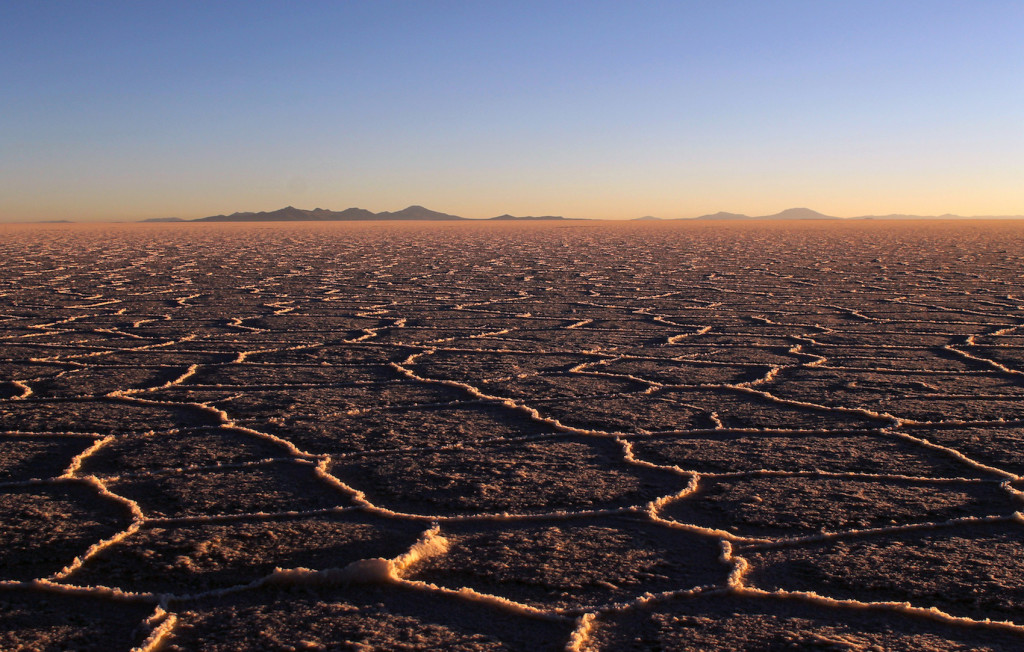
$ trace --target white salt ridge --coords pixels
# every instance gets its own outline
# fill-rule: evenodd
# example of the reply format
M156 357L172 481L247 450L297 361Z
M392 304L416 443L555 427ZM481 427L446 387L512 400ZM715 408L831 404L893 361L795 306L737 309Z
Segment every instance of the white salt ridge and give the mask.
M947 345L942 347L943 349L968 360L982 363L991 367L995 370L1001 373L1013 376L1024 376L1024 371L1010 368L994 360L975 355L962 350L953 345Z
M79 304L66 306L66 308L71 309L81 309L101 307L121 303L121 301L116 299L110 299L112 300L102 301L98 302L89 304ZM94 298L100 298L98 296Z
M688 487L678 494L664 497L651 502L642 510L637 511L643 513L652 521L669 528L689 533L718 539L723 543L741 543L745 544L764 543L774 543L774 538L753 537L735 534L728 531L664 518L657 512L676 498L683 498L696 491L699 478L695 476Z
M265 329L256 327L248 326L243 323L245 318L239 317L231 317L227 325L231 327L236 328L243 331L256 333L269 332L269 329Z
M908 374L923 376L945 377L980 376L991 376L993 372L989 371L969 370L932 370L909 367L877 367L843 366L819 365L817 369L841 372L869 372L875 374L901 376ZM845 359L859 359L852 356L845 356Z
M474 397L484 401L493 402L523 413L535 421L546 425L562 433L608 437L626 433L578 428L566 425L555 419L543 416L535 409L508 398L486 394L470 384L452 380L435 379L418 375L402 364L414 364L414 358L430 351L430 350L414 355L401 363L389 363L391 367L413 380L426 383L435 384L462 389Z
M1016 427L1024 427L1024 419L1006 419L1001 417L993 419L984 419L974 420L951 418L944 419L937 421L905 421L900 425L911 429L935 427L1001 427L1005 426ZM1009 395L1004 397L999 397L1004 400L1013 399L1015 395Z
M315 348L312 345L301 344L284 347L259 348L241 351L238 352L235 359L225 364L242 364L246 362L247 357L252 355L290 351L302 350L306 349Z
M739 595L756 598L763 597L790 599L828 607L835 607L876 612L889 612L917 617L943 624L978 630L990 629L1024 635L1024 626L1007 621L1000 621L989 619L975 619L952 615L936 607L916 607L907 602L868 602L852 599L839 599L821 595L814 592L788 591L783 590L769 591L741 585L736 591Z
M784 548L822 542L852 539L881 535L920 531L939 530L952 527L985 523L1006 523L1018 521L1020 512L1015 512L1010 515L976 516L953 518L947 520L856 529L829 532L825 531L818 534L794 537L779 537L767 542L744 543L744 550L760 550Z
M809 408L817 411L864 417L873 420L888 422L896 426L914 422L910 420L900 418L888 413L881 413L865 408L852 408L841 406L831 406L805 401L782 398L768 392L739 385L727 384L702 384L698 387L713 389L731 389L739 392L761 397L778 404Z
M558 432L549 432L529 435L515 436L500 436L476 438L470 441L459 441L448 444L429 446L415 446L411 445L388 448L366 448L358 451L335 453L330 454L331 460L362 459L387 456L399 452L404 453L417 452L421 453L436 452L448 452L470 450L489 446L553 440L560 440L565 438L565 434Z
M122 482L130 480L134 481L180 475L193 474L206 471L217 471L247 469L251 469L283 464L302 465L313 465L313 461L306 459L296 459L292 457L279 457L245 461L227 462L219 462L203 465L186 465L174 467L169 466L156 469L147 469L102 476L103 480L111 482Z
M308 389L356 387L369 387L394 385L399 383L393 380L353 380L342 382L287 383L231 384L224 383L212 384L189 383L186 388L196 390L235 390L268 391Z
M106 435L96 432L90 432L84 431L80 432L70 431L35 431L8 430L4 431L0 431L0 437L36 438L45 439L82 439L86 438L93 439L101 439Z
M902 304L923 307L941 312L949 312L953 313L977 315L989 318L1006 319L1006 313L996 313L979 311L961 307L953 309L942 305L905 300L900 302ZM932 323L958 323L970 325L978 325L978 322L929 322ZM1020 326L1011 326L1008 330L1012 330Z
M879 323L887 323L892 320L874 317L866 315L857 310L833 304L820 304L824 307L831 308L845 314L856 318L866 322Z
M577 619L575 628L565 648L565 652L585 652L587 642L594 628L597 613L591 612L584 614Z
M265 304L268 307L276 309L271 313L274 315L283 315L292 312L296 309L293 305L287 305L294 302L273 302Z
M424 533L416 543L405 553L393 559L379 558L371 558L354 561L342 568L327 569L318 571L304 568L277 569L270 575L256 582L251 586L261 586L270 584L307 585L326 585L374 583L396 583L401 581L403 572L415 563L446 553L448 549L448 542L440 533L440 528L435 525Z
M575 322L564 327L567 330L571 330L583 327L595 322L595 320L591 319L584 319Z
M0 580L0 588L9 588L32 589L47 593L75 596L87 596L108 599L116 603L142 603L157 604L159 600L158 594L147 592L132 592L104 586L80 586L64 583L58 583L46 578L40 578L24 581Z
M253 512L222 514L208 514L189 516L165 517L146 517L145 526L169 526L224 523L257 522L276 520L284 518L314 517L343 514L356 512L365 513L364 509L358 507L343 506L304 510L284 510L272 512L258 511Z
M21 380L10 380L9 383L15 387L21 390L22 394L11 397L7 400L24 400L31 396L33 392L32 388L25 382Z
M158 386L137 389L117 390L110 392L105 396L112 398L127 397L139 394L167 389L181 384L196 374L199 368L199 364L192 364L178 377L168 381Z
M70 464L63 474L59 477L60 479L69 478L73 478L80 468L83 461L104 446L116 440L116 436L108 435L107 436L94 442L92 445L73 458Z
M239 425L234 422L229 420L220 426L221 429L229 431L252 436L261 439L272 442L283 447L294 457L300 459L320 459L320 456L304 451L289 440L270 433Z
M47 580L56 581L64 579L73 573L85 563L91 557L131 536L142 526L145 520L145 516L140 506L137 502L109 491L105 484L94 476L87 476L83 478L78 478L69 481L84 483L94 488L102 496L125 506L130 511L132 518L131 522L125 529L106 539L98 542L89 547L83 554L77 557L69 564L59 571L50 576Z
M95 328L93 332L105 334L109 334L130 339L144 340L151 339L143 336L138 335L115 328Z
M154 652L160 648L162 644L168 637L177 623L177 617L175 614L166 612L159 604L152 615L144 621L143 626L147 628L150 632L146 639L138 646L132 648L131 652Z
M544 610L524 604L496 595L479 592L469 587L463 587L456 589L440 586L426 582L403 579L399 579L398 583L406 587L422 591L428 594L438 594L456 597L468 601L495 607L513 615L523 616L558 622L564 622L567 618L554 610Z
M450 337L425 340L410 340L405 344L413 346L431 346L464 339L480 339L494 337L498 337L516 331L515 327L481 332L469 335L459 335Z
M914 483L941 484L979 484L1004 485L1005 481L993 479L970 477L946 476L920 476L892 473L879 473L828 471L817 469L797 469L791 470L769 469L755 469L727 472L712 472L692 470L679 468L679 472L687 474L698 474L702 477L721 479L732 479L766 477L789 478L821 478L878 481L898 481Z
M184 307L189 306L188 301L201 297L202 295L200 292L195 294L191 294L186 296L174 298L174 302L178 305Z
M183 402L165 401L140 398L130 390L120 390L117 392L112 392L106 396L132 404L148 406L165 407L184 407L193 409L204 413L215 418L220 425L230 426L234 425L226 412L204 403L181 401Z
M195 340L198 335L190 334L177 339L163 341L157 343L125 348L100 347L102 350L94 351L89 353L62 355L47 357L30 357L28 361L41 363L56 362L63 362L81 359L98 357L110 355L118 353L150 351L156 349L169 347L183 342Z
M637 512L645 507L640 505L601 509L565 510L556 510L545 512L513 513L505 512L484 512L455 515L437 514L421 514L402 512L377 505L371 502L363 492L343 482L327 470L331 456L324 456L315 468L318 477L349 496L357 506L368 512L386 517L438 523L462 521L488 521L499 522L530 521L539 519L576 518L587 516L603 516Z
M746 588L743 581L744 577L750 570L750 565L746 559L735 554L732 544L729 540L721 540L721 550L720 561L725 564L730 565L732 568L726 582L726 587L736 592L741 592Z
M883 431L894 438L911 442L924 448L940 452L949 457L977 470L1012 480L1020 479L1020 476L987 464L976 461L954 448L938 444L924 438L911 435L908 433L890 429Z
M664 387L662 383L630 374L598 371L587 368L595 365L599 366L613 363L622 358L611 358L581 363L569 369L567 373L574 374L601 377L624 379L649 386L644 393L649 393ZM632 393L622 393L623 397Z

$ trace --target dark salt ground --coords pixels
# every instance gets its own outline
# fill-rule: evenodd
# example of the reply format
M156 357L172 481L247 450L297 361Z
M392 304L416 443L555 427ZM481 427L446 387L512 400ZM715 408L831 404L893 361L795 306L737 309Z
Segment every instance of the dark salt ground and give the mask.
M654 224L592 223L573 224L427 224L5 226L0 252L0 650L1024 650L1024 520L1020 515L1024 467L1024 225L1013 222Z

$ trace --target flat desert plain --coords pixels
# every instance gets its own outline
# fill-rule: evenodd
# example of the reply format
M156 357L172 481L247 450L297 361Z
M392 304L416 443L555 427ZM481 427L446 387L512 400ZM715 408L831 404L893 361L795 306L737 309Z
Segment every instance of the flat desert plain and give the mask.
M1016 221L647 222L46 225L0 227L0 644L3 650L1021 650L1024 642L1024 278L1024 224Z

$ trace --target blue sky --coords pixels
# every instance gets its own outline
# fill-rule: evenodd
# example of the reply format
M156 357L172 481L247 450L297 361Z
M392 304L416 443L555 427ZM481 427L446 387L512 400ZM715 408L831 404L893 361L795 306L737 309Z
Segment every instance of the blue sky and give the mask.
M691 216L722 210L761 215L799 205L838 215L898 213L1024 214L1024 3L1018 2L588 2L32 2L0 3L0 219L129 219L172 215L194 217L235 210L270 210L284 206L396 210L414 203L470 217L555 213L575 217Z

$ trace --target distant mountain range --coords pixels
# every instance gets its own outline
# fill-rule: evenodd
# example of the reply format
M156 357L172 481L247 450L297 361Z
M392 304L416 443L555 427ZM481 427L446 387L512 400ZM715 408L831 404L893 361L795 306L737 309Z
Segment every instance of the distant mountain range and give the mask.
M813 210L806 208L791 208L772 215L753 217L741 214L722 212L708 215L704 215L693 219L702 220L741 220L764 219L787 220L831 220L844 219L839 217L828 216Z
M414 205L400 211L375 213L362 208L349 208L342 211L335 211L319 208L308 210L301 209L290 206L275 211L263 212L238 212L228 215L218 215L198 219L193 221L207 222L289 221L363 221L386 220L439 221L464 220L464 218L430 210L420 206Z
M514 216L507 214L481 220L471 219L431 210L419 205L414 205L399 211L375 213L362 208L350 208L340 211L317 208L310 210L296 208L291 206L269 212L238 212L227 215L218 215L190 220L172 217L146 219L142 222L272 222L326 221L570 221L578 219L559 216ZM756 216L725 212L704 215L694 218L678 218L674 220L727 221L743 220L821 220L892 219L970 219L955 215L921 216L897 214L843 218L826 215L807 208L791 208L772 215ZM1024 216L980 216L973 219L1023 218ZM645 216L634 221L662 221L659 217Z
M155 218L142 221L149 222L175 222L184 221L207 222L255 222L270 221L281 222L304 221L470 221L466 218L431 210L419 205L414 205L400 211L375 213L362 208L350 208L340 211L318 208L311 210L300 209L290 206L273 211L263 212L238 212L228 215L218 215L190 220L182 220L178 218ZM506 214L488 219L498 221L531 221L564 220L571 219L559 216L527 216L519 217Z

